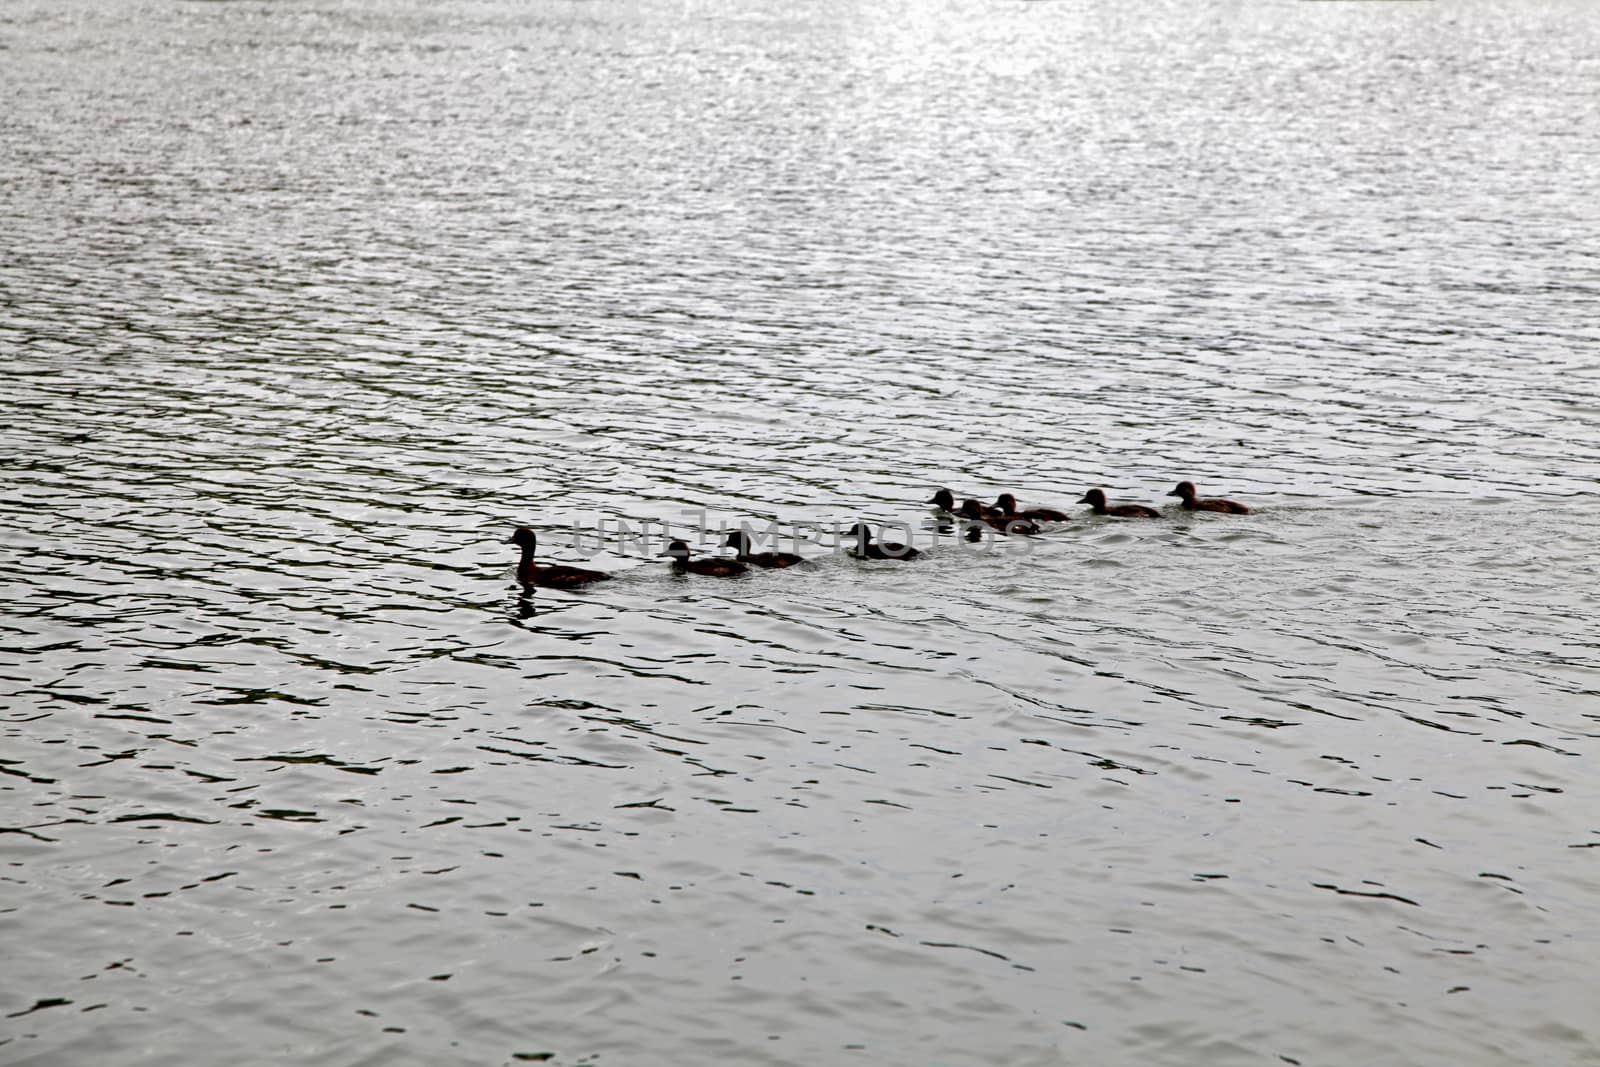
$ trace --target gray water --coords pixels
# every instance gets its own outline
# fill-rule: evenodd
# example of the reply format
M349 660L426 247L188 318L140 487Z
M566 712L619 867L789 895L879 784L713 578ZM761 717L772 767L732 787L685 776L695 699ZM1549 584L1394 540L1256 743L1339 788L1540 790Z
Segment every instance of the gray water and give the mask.
M0 356L4 361L0 761L0 1061L8 1065L351 1064L1550 1065L1599 1064L1600 696L1600 347L1600 9L1585 1L1396 3L642 0L8 2L0 8ZM815 562L731 581L674 577L658 557L660 522L695 540L703 525L779 523ZM943 487L1070 507L1074 517L1029 542L956 547L923 502ZM533 524L547 556L615 572L591 590L518 593L508 533ZM901 522L930 556L911 564L853 562L819 526ZM1181 477L1251 505L1252 516L1184 515L1163 494ZM1073 501L1096 485L1116 500L1168 505L1159 521L1095 519Z

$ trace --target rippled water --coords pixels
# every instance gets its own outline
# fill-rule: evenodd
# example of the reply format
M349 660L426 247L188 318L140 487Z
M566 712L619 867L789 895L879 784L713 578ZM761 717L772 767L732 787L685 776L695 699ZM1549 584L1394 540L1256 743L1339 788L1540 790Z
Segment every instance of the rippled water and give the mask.
M1188 3L364 2L11 3L0 9L0 350L6 371L0 825L0 1063L1272 1065L1599 1064L1600 753L1599 340L1600 10L1587 3ZM1087 487L1152 504L1181 476L1257 510L1138 523L1077 517L1024 545L939 548L917 564L856 563L805 532L809 566L730 581L677 578L626 533L644 524L905 522L927 548L933 487L1070 506ZM534 524L550 559L591 559L620 579L584 592L517 593L506 535Z

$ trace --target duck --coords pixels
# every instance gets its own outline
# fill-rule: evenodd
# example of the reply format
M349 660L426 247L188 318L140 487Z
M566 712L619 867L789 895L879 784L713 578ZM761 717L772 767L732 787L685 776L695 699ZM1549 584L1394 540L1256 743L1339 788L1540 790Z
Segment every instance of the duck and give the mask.
M730 577L744 574L748 569L746 564L738 560L718 557L714 558L689 559L690 550L686 542L674 539L667 547L664 556L672 557L671 565L674 572L682 574L687 573L719 577Z
M922 553L913 547L898 543L873 542L871 530L865 524L857 523L851 527L848 537L855 543L850 553L858 558L886 560L909 560L918 558Z
M1090 504L1094 515L1136 518L1160 518L1160 512L1153 508L1144 505L1132 504L1109 506L1103 490L1096 488L1088 491L1078 502Z
M535 560L537 540L535 530L525 526L517 528L508 541L521 547L521 558L516 571L517 581L525 587L540 586L558 588L574 587L610 579L612 575L604 572L560 564L538 564Z
M725 545L735 549L737 560L742 563L764 568L784 568L803 562L803 557L794 553L773 551L753 552L749 551L749 536L742 530L730 531Z
M1057 509L1046 507L1031 508L1018 512L1015 496L1008 492L1000 495L992 507L1007 518L1019 518L1029 520L1057 522L1067 520L1070 516Z
M1217 498L1209 499L1198 499L1196 489L1193 483L1188 481L1180 481L1175 488L1165 495L1179 497L1184 510L1217 512L1236 514L1250 514L1250 509L1244 505L1231 500Z
M952 492L947 488L939 488L927 503L934 505L935 509L947 513L953 513L957 510Z
M1038 534L1039 528L1035 522L1016 515L1008 516L998 513L995 509L989 508L976 499L967 499L957 514L973 523L982 523L1003 534Z

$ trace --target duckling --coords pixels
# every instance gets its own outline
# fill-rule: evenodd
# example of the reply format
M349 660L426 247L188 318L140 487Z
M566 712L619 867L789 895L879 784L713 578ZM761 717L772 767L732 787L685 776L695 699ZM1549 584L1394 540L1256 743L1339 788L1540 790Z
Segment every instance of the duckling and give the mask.
M1180 481L1175 488L1165 495L1180 497L1182 506L1185 510L1192 510L1239 514L1250 514L1250 509L1244 505L1234 501L1219 498L1207 499L1198 499L1196 489L1193 483L1188 481Z
M889 560L911 560L921 555L921 551L903 544L895 543L873 542L871 530L865 525L858 523L850 527L849 536L855 544L850 553L858 558Z
M750 552L748 535L743 530L736 530L729 533L726 545L735 549L737 560L745 564L765 568L784 568L803 562L803 557L797 554L777 551Z
M521 546L521 558L516 571L517 581L525 587L539 586L560 588L573 587L610 579L612 575L604 572L558 564L541 565L535 562L536 534L534 530L526 526L517 528L507 542Z
M1037 524L1020 516L1006 516L986 507L976 499L967 499L957 514L973 523L983 523L1002 534L1039 534L1039 528Z
M662 555L672 557L671 567L675 573L690 573L708 576L729 577L744 574L748 569L745 563L733 559L719 558L689 559L689 546L683 540L674 540L668 544L666 551Z
M967 498L953 514L976 521L996 521L1003 520L1003 514L996 509L984 504L975 498Z
M1088 491L1078 502L1090 504L1094 515L1139 518L1159 518L1160 514L1157 510L1143 505L1133 504L1108 506L1103 490L1096 488Z
M1031 508L1018 512L1015 497L1010 493L1003 493L997 499L994 508L1007 518L1019 518L1027 520L1047 521L1054 522L1065 521L1069 518L1067 514L1057 509L1045 507Z

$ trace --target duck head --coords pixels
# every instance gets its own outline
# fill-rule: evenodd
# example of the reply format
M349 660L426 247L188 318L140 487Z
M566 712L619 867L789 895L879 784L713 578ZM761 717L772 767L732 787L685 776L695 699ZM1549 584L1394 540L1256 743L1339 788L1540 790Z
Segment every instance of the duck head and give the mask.
M952 492L947 488L939 488L928 502L945 511L952 513L955 509L955 502Z
M516 529L508 541L520 546L525 550L531 552L535 550L536 544L536 535L534 529L524 526Z
M1016 513L1016 501L1014 495L1008 492L1000 495L997 499L995 506L1005 515L1010 515Z
M1186 481L1180 481L1173 490L1170 491L1165 495L1179 497L1185 500L1193 499L1196 495L1196 488L1192 482Z
M1078 502L1088 504L1094 507L1104 507L1106 504L1106 498L1104 492L1098 488L1088 490Z

